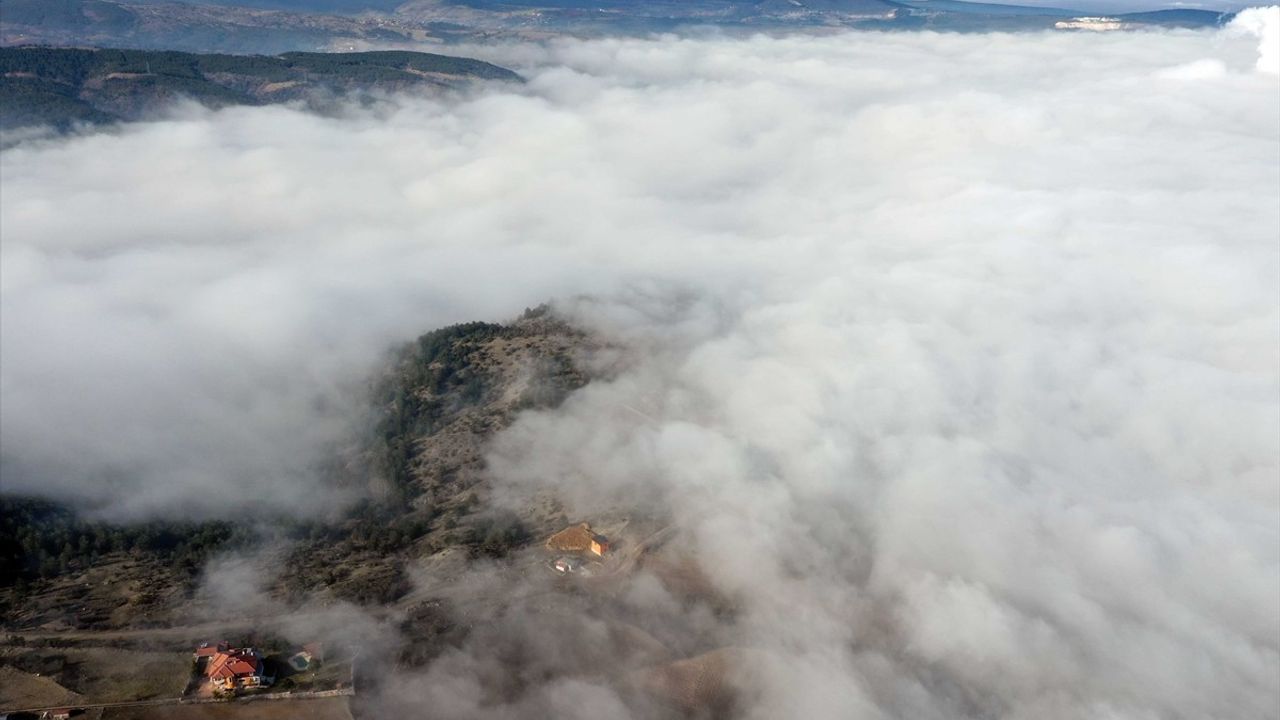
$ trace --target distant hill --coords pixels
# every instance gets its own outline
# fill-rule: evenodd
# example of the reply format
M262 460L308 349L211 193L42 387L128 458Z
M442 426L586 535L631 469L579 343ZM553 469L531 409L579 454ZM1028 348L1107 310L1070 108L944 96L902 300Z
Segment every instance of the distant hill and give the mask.
M298 50L343 50L372 46L400 46L430 42L484 42L496 39L541 39L556 33L580 36L643 35L712 25L728 33L753 33L762 29L853 28L885 30L1012 31L1053 29L1056 21L1100 13L1101 0L1071 0L1066 7L1046 7L957 0L185 0L0 0L0 45L38 44L268 54ZM1213 11L1173 9L1124 15L1125 26L1213 27L1231 16ZM1076 1L1087 7L1071 8Z
M954 13L967 15L1024 16L1036 16L1067 17L1086 14L1082 11L1051 7L1027 6L979 2L964 2L960 0L903 0L904 4L915 9L933 12Z
M381 11L392 11L405 0L229 0L224 3L219 0L219 4L231 4L252 8L301 12L318 12L340 14L356 14L370 10ZM161 4L178 2L197 4L211 0L130 0L134 4Z
M249 56L163 51L23 47L0 49L0 129L47 124L63 130L77 123L100 123L143 118L178 99L189 98L211 107L264 104L315 97L318 92L349 95L380 91L438 91L465 87L477 81L522 81L515 72L478 60L423 53L399 51L351 53L288 53L277 56Z
M1050 28L1055 21L1084 16L1098 16L1099 12L1059 7L1025 6L983 2L967 2L960 0L900 0L903 4L927 18L926 26L936 29L969 30L1000 29L1034 28L1038 25ZM1191 9L1171 9L1106 15L1122 21L1126 27L1134 28L1148 26L1192 28L1221 26L1233 17L1235 13Z
M921 28L944 31L1027 30L1053 29L1055 21L1099 13L1093 10L956 0L418 0L408 0L396 9L396 17L423 22L446 19L491 27L560 30L589 34L598 33L665 30L698 25L713 25L727 29L834 27L907 30ZM1124 15L1126 24L1187 27L1218 26L1231 14L1207 11L1177 9ZM1094 8L1100 0L1078 0Z
M1153 24L1171 27L1183 27L1192 28L1222 25L1234 18L1234 13L1192 9L1167 9L1163 10L1120 14L1116 16L1123 21L1133 23Z
M136 18L132 12L118 4L101 0L3 0L0 4L0 18L6 23L48 27L87 27L95 24L107 28L123 28L131 26Z
M274 54L287 51L346 50L361 46L441 41L458 34L458 28L439 28L416 22L404 23L386 14L342 15L337 9L268 7L256 2L199 3L102 0L0 0L0 44L13 46L30 45L116 47L211 52ZM474 39L464 29L463 39Z

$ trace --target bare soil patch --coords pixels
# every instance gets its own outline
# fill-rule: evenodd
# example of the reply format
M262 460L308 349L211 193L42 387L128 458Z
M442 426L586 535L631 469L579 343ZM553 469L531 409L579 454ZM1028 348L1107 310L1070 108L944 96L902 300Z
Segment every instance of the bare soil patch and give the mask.
M353 720L347 697L330 698L221 703L198 705L174 705L132 708L112 708L103 711L102 720L280 720L302 718L313 720Z

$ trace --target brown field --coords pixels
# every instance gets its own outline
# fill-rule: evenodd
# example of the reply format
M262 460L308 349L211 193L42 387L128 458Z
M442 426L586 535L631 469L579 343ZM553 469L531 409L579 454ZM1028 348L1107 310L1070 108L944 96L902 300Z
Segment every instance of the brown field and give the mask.
M309 720L352 720L347 697L225 703L199 705L173 705L133 708L109 708L102 713L102 720L284 720L294 718L305 718Z
M82 658L83 678L80 684L82 694L103 702L180 696L190 678L191 660L189 653L167 653L98 648L72 652L72 657Z
M100 703L180 696L188 681L191 669L191 656L185 652L158 652L111 648L54 648L32 649L8 647L0 649L0 658L17 667L4 667L4 681L0 683L0 694L4 699L3 706L25 707L62 703L63 699L55 698L49 703L12 702L8 696L18 691L32 692L39 686L31 680L42 681L45 688L62 686L83 697L83 702ZM39 663L37 667L26 667L37 658ZM32 672L20 672L19 667Z
M51 706L80 700L81 696L60 685L50 678L22 671L10 666L0 666L0 708L17 708Z

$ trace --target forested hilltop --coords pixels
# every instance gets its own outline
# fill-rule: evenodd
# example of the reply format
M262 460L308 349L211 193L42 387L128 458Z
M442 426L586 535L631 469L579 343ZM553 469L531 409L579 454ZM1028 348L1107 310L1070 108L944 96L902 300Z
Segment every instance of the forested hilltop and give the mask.
M510 70L474 59L405 51L384 51L349 53L288 53L276 56L204 54L164 51L32 47L0 48L0 129L44 125L64 130L78 123L102 123L141 119L184 97L211 107L265 104L338 95L359 96L374 92L433 92L463 88L480 81L520 82L520 76Z
M367 604L389 603L406 593L405 562L448 550L494 559L550 533L565 521L556 507L531 508L520 516L490 507L483 458L483 447L493 433L510 424L521 409L554 407L589 380L578 359L590 344L589 338L538 308L509 324L469 323L432 331L394 351L384 371L371 380L371 421L365 437L357 442L369 492L364 500L329 518L301 519L268 514L231 520L158 520L127 524L92 519L49 500L0 494L0 617L4 630L17 632L43 627L89 629L125 628L189 618L200 576L210 558L225 553L258 553L268 546L282 556L269 591L282 601L317 595Z

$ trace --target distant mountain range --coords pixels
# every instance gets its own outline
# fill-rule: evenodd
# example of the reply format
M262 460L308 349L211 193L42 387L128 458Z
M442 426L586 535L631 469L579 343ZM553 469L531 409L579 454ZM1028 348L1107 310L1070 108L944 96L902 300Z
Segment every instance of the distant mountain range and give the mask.
M679 31L690 27L713 26L730 33L803 29L927 29L955 31L1054 29L1060 22L1098 13L1081 10L942 0L411 0L208 0L204 2L178 2L167 0L0 0L0 45L38 44L183 50L197 52L276 53L297 50L344 50L507 38L536 38L565 33L585 36ZM1118 15L1109 29L1148 26L1206 27L1224 23L1231 14L1202 10L1176 9Z
M315 102L339 96L366 95L372 92L433 91L462 88L478 81L522 81L515 72L477 60L422 53L399 51L351 53L289 53L278 56L246 56L158 51L25 47L0 49L0 129L42 125L66 129L78 123L92 124L141 119L182 97L210 106L259 105L295 100Z
M417 22L407 23L388 17L359 17L311 12L288 12L230 5L180 3L116 2L112 0L0 0L0 45L53 45L169 49L195 52L276 53L298 50L343 50L448 39L448 31L432 31Z
M461 87L479 80L519 80L514 72L475 60L404 51L338 52L334 51L508 38L540 38L555 35L643 34L713 26L726 33L795 30L818 31L846 28L955 31L1077 29L1110 30L1155 26L1202 27L1223 24L1231 14L1182 9L1116 15L1100 20L1071 9L946 0L373 0L223 0L213 3L148 0L0 0L0 87L0 129L45 124L64 129L76 124L139 119L183 96L210 106L257 104L384 91ZM224 53L267 53L253 56Z

